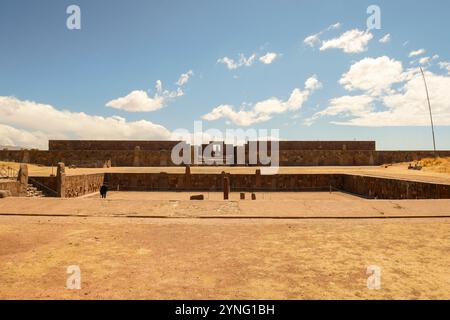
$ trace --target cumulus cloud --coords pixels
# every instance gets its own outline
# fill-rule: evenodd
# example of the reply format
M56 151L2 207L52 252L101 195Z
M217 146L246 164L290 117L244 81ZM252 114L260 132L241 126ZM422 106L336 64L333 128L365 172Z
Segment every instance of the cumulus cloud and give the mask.
M47 148L47 139L169 139L171 134L169 130L162 126L146 120L132 121L128 121L121 117L115 116L107 117L91 115L81 112L73 112L66 110L61 110L47 104L43 104L31 101L21 100L14 97L0 96L0 144L5 145L12 145L30 147Z
M325 29L315 34L310 35L304 39L304 43L307 45L311 47L315 47L315 46L320 44L321 42L320 36L326 32L331 30L338 29L341 27L341 23L339 22L336 23L329 26Z
M389 90L394 83L397 83L402 81L404 77L402 63L386 56L375 58L365 58L355 63L351 66L349 71L343 74L339 82L347 91L362 90L374 95L378 95Z
M331 122L336 124L373 127L394 126L420 126L429 125L429 114L424 85L419 68L403 70L400 62L386 57L381 57L376 59L366 58L364 63L357 62L350 68L355 70L367 68L363 73L348 72L342 76L341 81L345 89L351 91L356 88L362 91L362 94L351 96L344 96L331 99L327 108L313 115L309 120L313 121L320 117L329 116L339 117L340 119ZM439 75L426 70L425 75L427 80L434 117L436 125L450 125L450 90L450 77L445 75ZM372 72L376 77L372 80L367 75ZM392 88L394 83L400 84L398 89ZM371 68L380 64L384 66L384 70L380 67ZM380 71L383 75L377 75Z
M425 54L426 52L426 50L424 49L417 49L419 50L412 51L409 53L409 57L413 57Z
M385 35L378 41L381 43L386 43L390 42L391 38L391 36L389 33Z
M330 49L342 49L346 53L359 53L367 51L367 46L369 42L374 36L368 31L363 31L358 29L354 29L345 32L339 37L328 40L323 41L320 50L322 51Z
M329 106L325 109L319 112L315 113L311 118L305 119L304 123L308 125L312 123L317 119L321 117L328 116L362 116L371 111L373 108L374 97L367 95L347 96L349 95L345 96L334 98L329 101Z
M195 75L194 74L192 70L189 70L188 72L181 74L177 82L175 83L180 87L185 85L189 80L191 76Z
M269 52L259 58L259 61L265 64L271 64L274 60L278 58L279 55L277 53L271 52Z
M226 104L223 104L216 107L210 112L202 117L203 120L211 121L225 118L237 125L242 126L248 126L253 124L267 121L271 119L274 114L278 114L290 111L298 111L308 99L310 94L322 86L315 75L306 80L304 90L297 88L294 89L287 100L282 100L278 98L274 97L258 102L253 105L242 105L239 111L235 110L234 106Z
M183 92L181 88L177 88L177 89L173 91L163 90L161 81L157 79L155 87L156 92L153 96L149 96L147 92L142 90L134 90L125 96L114 99L106 103L106 106L109 107L126 111L131 112L151 112L165 107L168 102L169 101L177 97L183 96ZM186 83L186 79L184 83Z

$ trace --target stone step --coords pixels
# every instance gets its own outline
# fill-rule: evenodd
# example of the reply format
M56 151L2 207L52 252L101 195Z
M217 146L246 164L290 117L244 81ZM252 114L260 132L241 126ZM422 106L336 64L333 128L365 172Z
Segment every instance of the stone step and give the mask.
M27 197L45 197L45 194L40 190L32 184L28 184L27 187Z

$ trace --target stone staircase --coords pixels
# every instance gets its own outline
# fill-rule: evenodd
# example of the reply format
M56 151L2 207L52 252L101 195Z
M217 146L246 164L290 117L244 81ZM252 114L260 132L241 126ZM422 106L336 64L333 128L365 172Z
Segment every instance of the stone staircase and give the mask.
M31 184L28 184L27 187L26 192L26 196L29 197L45 197L44 193L36 187Z

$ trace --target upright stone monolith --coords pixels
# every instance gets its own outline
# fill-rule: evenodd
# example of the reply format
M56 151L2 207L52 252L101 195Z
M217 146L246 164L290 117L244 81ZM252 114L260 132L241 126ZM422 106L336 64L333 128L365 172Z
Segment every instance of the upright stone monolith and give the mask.
M255 175L255 185L256 189L260 189L261 187L261 170L259 169L257 169Z
M20 193L24 194L26 192L28 184L28 168L27 164L21 163L20 166L17 179L20 184Z
M229 178L228 176L224 176L223 181L223 188L224 196L224 200L228 200L229 199L230 185Z
M57 197L64 198L65 198L65 164L61 162L60 161L57 165L57 173L56 177L57 181Z
M184 186L185 190L189 190L191 187L191 174L190 165L186 165L185 170L185 177Z

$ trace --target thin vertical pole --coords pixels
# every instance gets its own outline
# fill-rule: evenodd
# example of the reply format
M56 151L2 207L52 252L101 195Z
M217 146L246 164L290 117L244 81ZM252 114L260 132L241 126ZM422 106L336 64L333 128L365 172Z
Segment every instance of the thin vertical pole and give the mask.
M424 81L427 98L429 110L430 117L431 123L432 134L433 140L433 145L434 151L436 154L436 146L435 139L434 126L432 114L431 106L430 102L428 89L424 73L422 67L420 67L420 68L423 78Z

